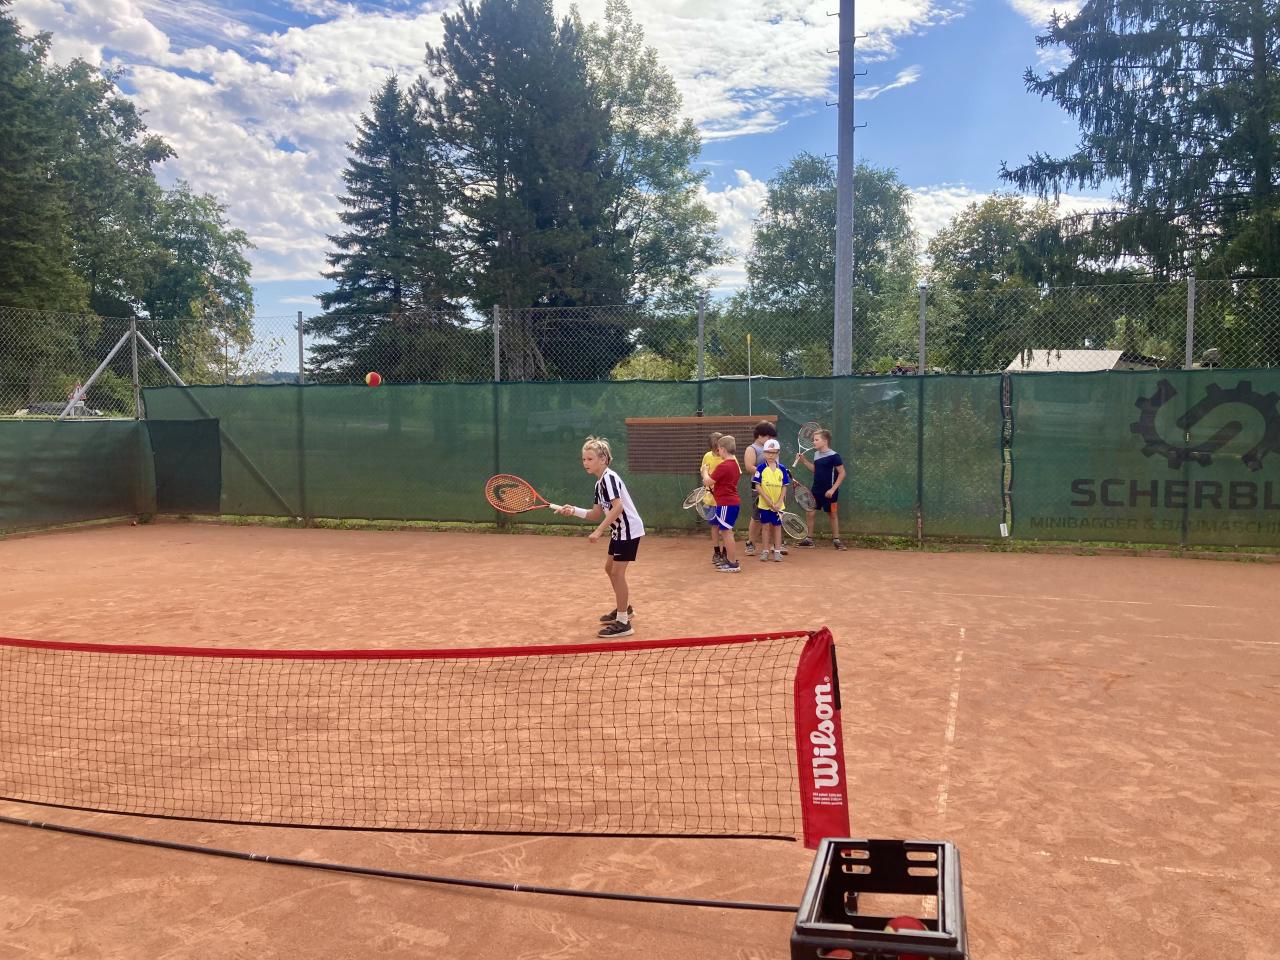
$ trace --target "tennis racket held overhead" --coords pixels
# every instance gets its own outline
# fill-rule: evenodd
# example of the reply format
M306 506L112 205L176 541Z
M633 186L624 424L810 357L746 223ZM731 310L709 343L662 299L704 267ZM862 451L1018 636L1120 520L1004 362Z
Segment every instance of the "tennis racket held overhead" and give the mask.
M540 495L528 481L513 475L499 474L488 478L485 489L486 500L498 511L509 514L517 514L543 508L548 508L554 511L561 510L561 505L550 502Z
M801 426L797 434L797 444L798 452L792 466L798 464L801 458L812 452L814 433L822 427L817 422L809 421Z

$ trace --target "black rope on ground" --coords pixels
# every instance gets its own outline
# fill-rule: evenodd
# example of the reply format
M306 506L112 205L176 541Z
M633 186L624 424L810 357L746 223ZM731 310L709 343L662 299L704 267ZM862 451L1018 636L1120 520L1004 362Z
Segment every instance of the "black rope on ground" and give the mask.
M796 913L799 909L796 905L694 899L525 885L414 873L258 854L101 831L48 822L9 817L0 815L0 823L28 827L93 838L227 858L392 879L523 893L680 906L736 910Z

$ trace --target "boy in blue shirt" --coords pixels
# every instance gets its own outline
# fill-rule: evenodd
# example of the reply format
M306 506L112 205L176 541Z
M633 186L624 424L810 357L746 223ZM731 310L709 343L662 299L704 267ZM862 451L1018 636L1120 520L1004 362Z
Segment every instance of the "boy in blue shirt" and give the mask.
M802 462L813 471L814 477L811 489L818 509L829 515L834 547L837 551L846 549L840 539L838 515L838 491L847 474L841 456L830 448L831 436L830 430L820 429L814 432L814 451L813 460L798 455L795 462ZM807 513L807 537L797 545L801 547L814 547L813 535L816 511L810 509Z

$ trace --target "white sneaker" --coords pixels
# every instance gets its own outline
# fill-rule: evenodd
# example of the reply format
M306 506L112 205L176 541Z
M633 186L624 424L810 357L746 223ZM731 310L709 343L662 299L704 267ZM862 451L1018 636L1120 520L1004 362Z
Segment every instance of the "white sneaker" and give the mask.
M766 549L762 549L759 554L759 559L762 561L767 561L769 558L769 551Z
M773 550L773 558L775 562L782 562L783 556L783 551L779 550Z

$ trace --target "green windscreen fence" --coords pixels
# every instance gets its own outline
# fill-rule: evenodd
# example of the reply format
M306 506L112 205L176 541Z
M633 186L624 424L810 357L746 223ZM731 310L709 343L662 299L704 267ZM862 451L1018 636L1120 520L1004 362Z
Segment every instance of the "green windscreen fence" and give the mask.
M1012 378L1013 463L1012 506L1015 533L1020 537L1155 543L1260 546L1280 543L1280 370L1197 370L1018 375Z
M653 436L631 449L634 419L710 417L774 417L790 464L799 427L811 419L829 427L848 470L841 496L842 531L857 534L997 539L1006 522L1018 538L1236 545L1280 545L1280 372L1210 370L958 376L821 378L651 382L385 385L381 387L269 385L147 389L160 504L202 505L226 514L492 522L496 516L482 496L483 481L498 471L525 476L550 500L590 504L593 483L580 466L580 444L587 435L607 436L646 522L653 527L691 527L695 517L679 505L696 481L700 450L681 448L671 467L630 467L652 454ZM531 513L523 522L558 522L547 513ZM183 475L198 489L183 492ZM744 424L739 447L751 441Z
M151 448L145 423L133 421L72 420L63 422L0 420L0 531L10 531L99 519L156 512L155 485Z
M840 491L842 533L916 536L919 528L927 536L996 538L1003 513L1001 461L1001 376L980 376L807 378L755 380L749 390L746 381L722 380L704 383L704 405L706 414L775 414L784 450L793 455L799 426L813 420L833 430L832 445L846 463L846 480ZM802 483L812 478L801 466L795 471Z

